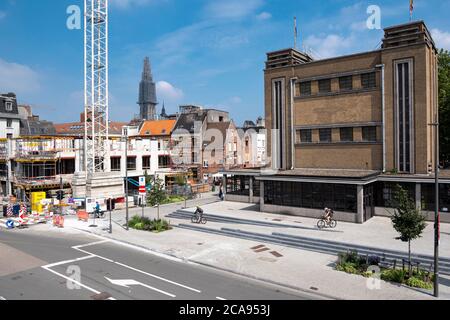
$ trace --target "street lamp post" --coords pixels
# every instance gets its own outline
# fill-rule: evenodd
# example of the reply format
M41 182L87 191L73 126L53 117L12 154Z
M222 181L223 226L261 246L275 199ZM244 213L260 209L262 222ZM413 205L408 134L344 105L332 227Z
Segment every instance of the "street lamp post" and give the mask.
M128 194L128 128L126 127L124 128L125 132L125 188L126 208L126 229L128 232L129 228L129 213Z
M435 165L435 218L434 228L435 232L434 241L434 275L435 273L434 282L434 295L436 298L439 297L439 253L440 231L440 217L439 194L439 127L438 116L436 113L436 119L432 126L434 127L435 143L435 153L434 157Z

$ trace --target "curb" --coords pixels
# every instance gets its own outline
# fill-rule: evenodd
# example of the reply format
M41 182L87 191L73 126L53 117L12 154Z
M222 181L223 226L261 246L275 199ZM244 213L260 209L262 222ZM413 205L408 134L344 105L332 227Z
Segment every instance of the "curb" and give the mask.
M294 286L287 284L285 284L268 279L266 279L243 273L240 273L230 269L220 267L190 259L181 258L177 256L172 254L162 253L144 246L140 245L134 244L130 242L122 240L118 240L104 235L100 235L94 232L87 230L79 229L74 227L70 227L71 229L83 232L115 241L124 244L128 246L132 246L137 248L146 250L159 256L164 256L172 258L170 259L175 259L179 262L183 263L187 263L195 265L199 265L205 267L240 276L270 284L282 287L289 289L298 291L312 295L322 297L331 300L345 300L345 299L322 293L319 293L315 291Z

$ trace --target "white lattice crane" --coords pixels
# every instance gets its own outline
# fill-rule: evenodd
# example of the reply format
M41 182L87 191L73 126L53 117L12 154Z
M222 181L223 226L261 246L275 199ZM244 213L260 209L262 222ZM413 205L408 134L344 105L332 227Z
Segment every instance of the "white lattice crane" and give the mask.
M85 159L85 169L87 177L91 176L96 173L105 171L108 152L109 138L108 77L108 0L84 0L85 11L84 14L84 54L85 60L84 64L85 82Z

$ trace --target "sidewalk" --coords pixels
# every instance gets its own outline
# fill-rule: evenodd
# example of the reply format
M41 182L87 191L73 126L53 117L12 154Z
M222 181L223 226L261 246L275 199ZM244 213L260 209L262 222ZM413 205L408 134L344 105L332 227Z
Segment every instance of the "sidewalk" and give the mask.
M106 230L109 226L109 219L97 220L98 228L89 228L92 220L87 223L80 222L72 217L67 217L65 225L66 229L57 230L62 233L69 230L78 230L92 233L150 250L165 255L258 279L337 299L433 299L431 293L382 282L380 290L369 290L367 284L367 279L334 270L333 266L337 256L274 245L177 228L167 232L157 234L133 230L125 231L116 221L113 225L113 233L109 234ZM283 232L338 240L372 244L379 246L389 245L398 250L404 244L394 239L395 233L390 232L390 220L383 218L377 218L366 225L339 224L338 233L322 232L313 229L314 221L310 219L267 214L251 211L249 205L225 202L221 202L203 206L206 213L234 216L251 219L268 221L279 220L280 228ZM278 228L247 225L208 223L208 227L220 228L223 224L227 227L270 232ZM450 299L450 278L442 278L441 299ZM296 224L304 228L297 229L282 227L287 224ZM184 220L171 219L172 224L188 223ZM427 249L425 243L416 245L423 250ZM443 226L443 231L448 232L448 226ZM47 228L50 226L39 226L39 228Z

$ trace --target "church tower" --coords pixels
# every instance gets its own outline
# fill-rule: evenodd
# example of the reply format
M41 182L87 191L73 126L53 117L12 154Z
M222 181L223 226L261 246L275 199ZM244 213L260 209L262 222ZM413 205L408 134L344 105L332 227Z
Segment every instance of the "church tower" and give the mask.
M140 120L152 120L156 119L156 107L158 104L156 96L156 86L153 80L151 70L150 61L147 56L144 61L144 66L142 75L142 79L140 83L139 90L139 99L138 103L140 107Z

